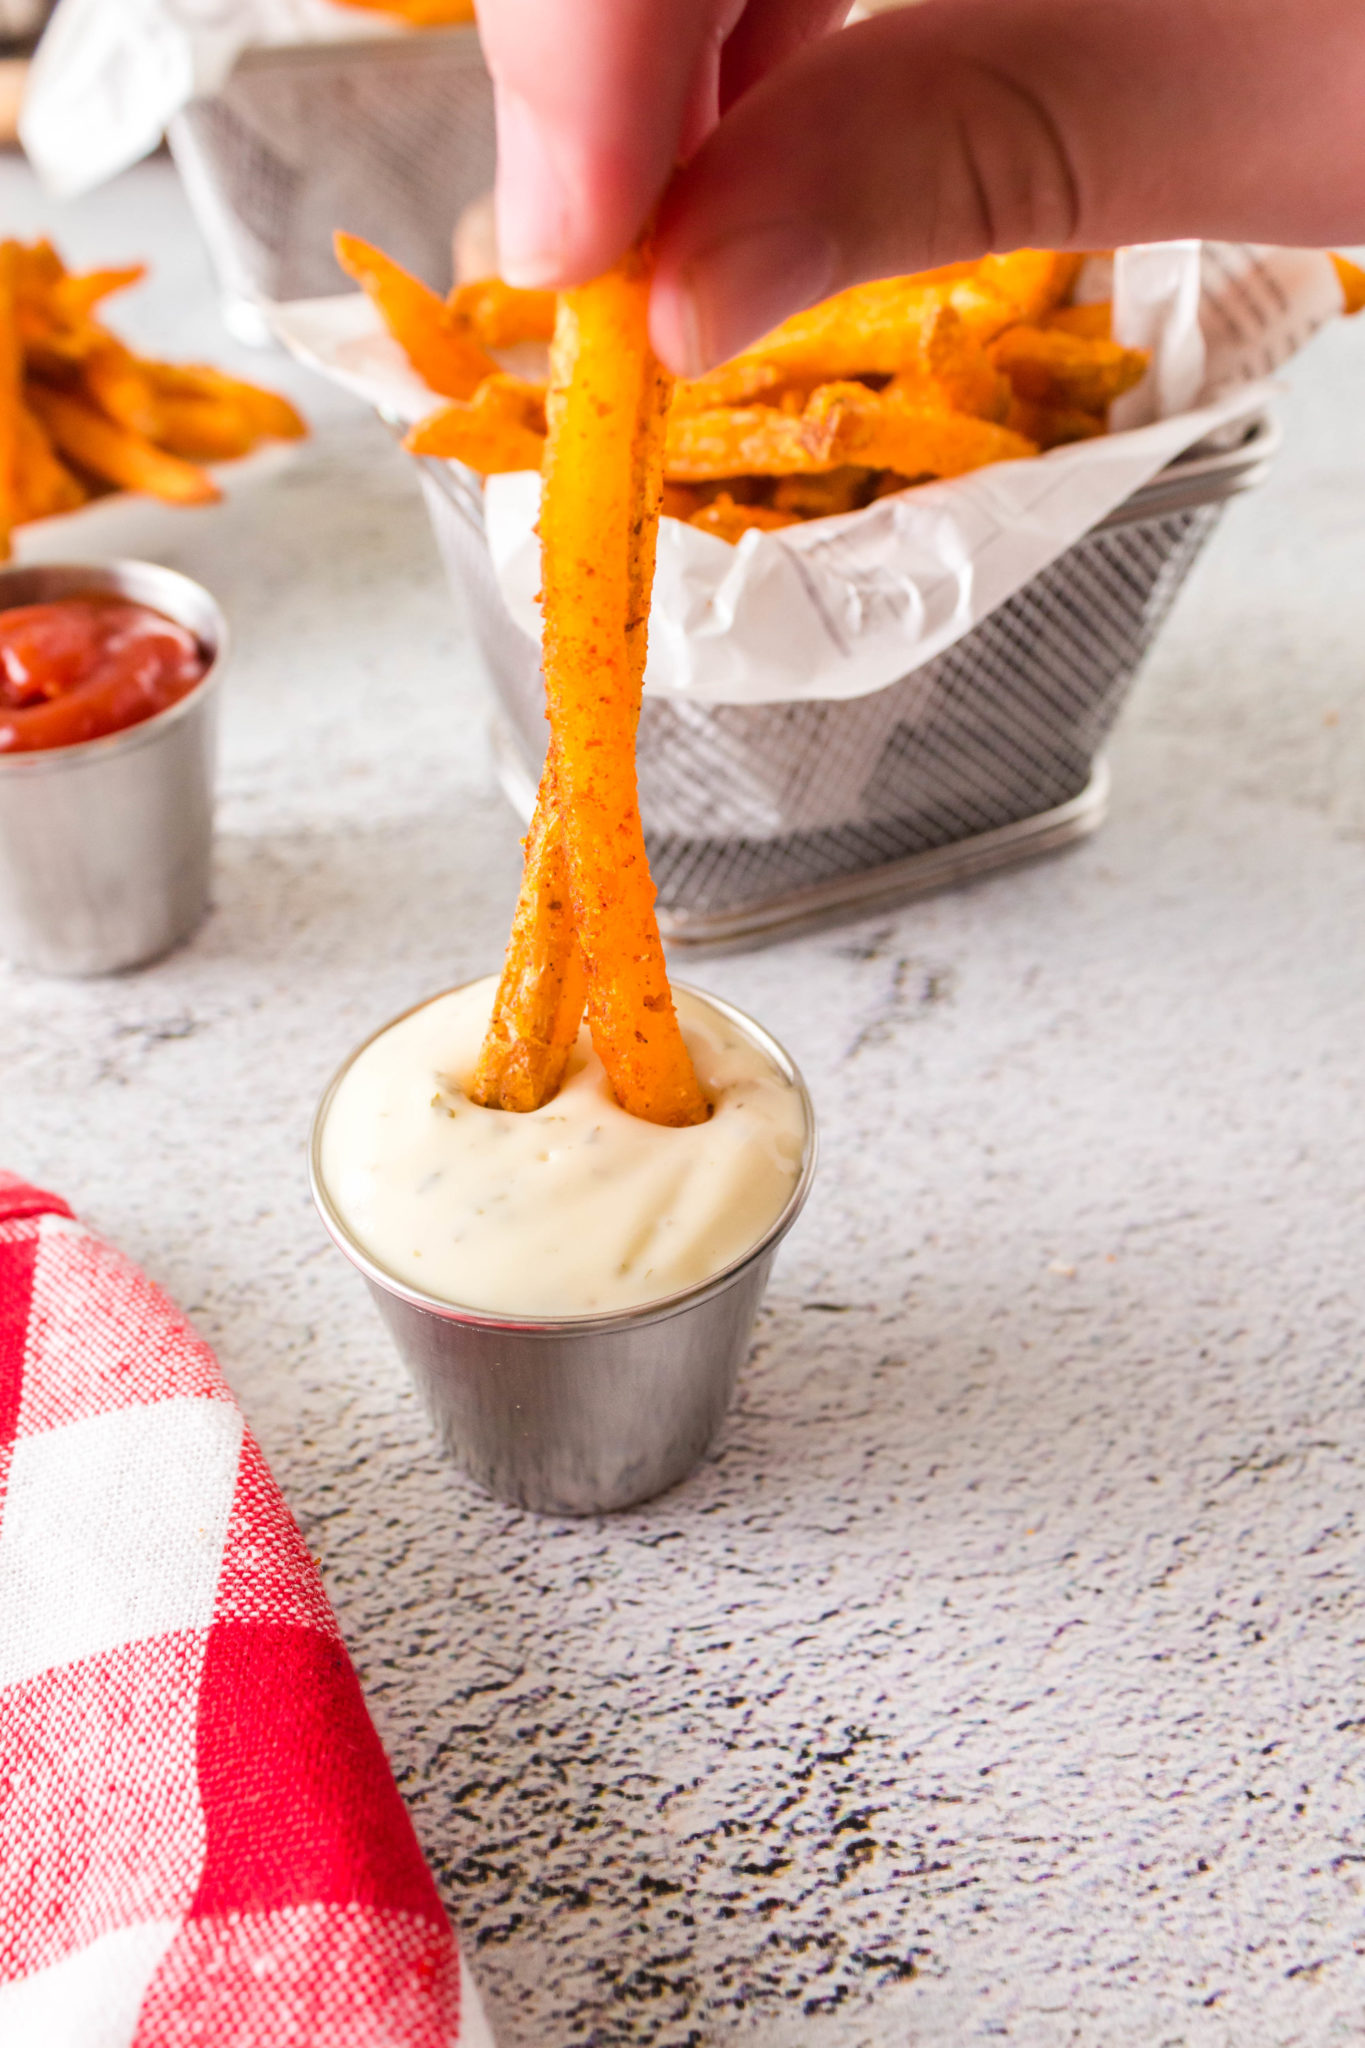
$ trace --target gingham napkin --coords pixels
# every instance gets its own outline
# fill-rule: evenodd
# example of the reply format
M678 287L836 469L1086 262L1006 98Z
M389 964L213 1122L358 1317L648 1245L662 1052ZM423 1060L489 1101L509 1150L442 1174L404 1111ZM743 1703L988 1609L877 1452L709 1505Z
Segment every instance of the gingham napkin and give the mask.
M79 1225L61 1200L0 1174L0 2041L4 2048L447 2048L491 2048L489 2035L312 1562L211 1353L170 1302L121 1256Z

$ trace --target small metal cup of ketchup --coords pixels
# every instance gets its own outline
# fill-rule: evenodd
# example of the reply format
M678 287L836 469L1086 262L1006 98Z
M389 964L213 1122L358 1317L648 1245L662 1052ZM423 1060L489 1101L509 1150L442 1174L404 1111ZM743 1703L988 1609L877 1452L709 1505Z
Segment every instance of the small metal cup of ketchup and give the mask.
M107 974L149 963L188 937L206 913L210 877L217 690L226 644L225 622L213 598L190 578L153 564L126 562L0 568L0 959L63 977Z

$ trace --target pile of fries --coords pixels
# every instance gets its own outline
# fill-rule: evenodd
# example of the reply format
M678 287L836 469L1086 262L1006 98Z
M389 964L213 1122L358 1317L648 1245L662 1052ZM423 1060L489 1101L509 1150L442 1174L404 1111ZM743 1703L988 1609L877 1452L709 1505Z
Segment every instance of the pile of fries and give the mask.
M1111 303L1073 303L1082 256L1025 250L852 288L794 317L715 372L675 385L666 434L664 512L733 543L751 528L771 529L852 510L912 486L1106 433L1109 407L1146 373L1148 353L1113 341ZM368 245L343 234L336 241L342 266L366 288L391 332L432 390L451 401L415 426L405 444L415 454L460 460L482 474L540 468L546 444L545 385L502 368L495 352L550 337L554 323L554 294L513 289L496 278L457 287L444 301ZM1334 256L1348 314L1365 301L1365 274L1347 259Z
M0 559L8 558L14 526L71 510L113 489L138 490L180 505L212 502L221 494L201 464L241 457L265 438L294 439L307 432L303 421L286 399L208 367L171 365L138 357L94 316L103 299L143 278L142 265L73 275L46 240L28 244L0 241Z
M1082 257L1026 250L853 288L793 318L714 373L675 385L666 434L664 511L732 542L751 527L771 528L854 509L893 491L1104 433L1110 404L1143 377L1148 355L1113 342L1109 304L1071 304ZM338 236L341 263L370 293L389 329L430 387L450 402L414 427L406 445L417 454L458 459L484 474L541 467L546 447L545 385L502 369L494 352L550 336L554 320L553 294L516 291L495 278L459 287L444 301L363 242Z

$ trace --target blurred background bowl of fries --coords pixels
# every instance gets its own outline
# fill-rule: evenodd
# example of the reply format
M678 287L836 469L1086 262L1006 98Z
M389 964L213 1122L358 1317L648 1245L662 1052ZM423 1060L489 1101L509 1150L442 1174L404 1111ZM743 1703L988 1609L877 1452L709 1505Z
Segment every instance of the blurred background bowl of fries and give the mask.
M0 561L9 557L14 529L30 521L64 515L115 489L143 492L182 507L212 503L220 489L203 464L239 459L266 440L295 440L307 432L304 421L286 398L205 365L172 364L138 356L97 316L106 298L141 281L142 264L72 274L50 241L0 241Z

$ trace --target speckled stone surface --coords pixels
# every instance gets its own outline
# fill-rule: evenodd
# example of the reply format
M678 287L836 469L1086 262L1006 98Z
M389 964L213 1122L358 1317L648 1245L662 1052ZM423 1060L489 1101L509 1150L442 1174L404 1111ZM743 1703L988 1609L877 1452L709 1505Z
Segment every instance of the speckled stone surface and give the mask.
M497 959L517 873L516 827L490 781L474 660L440 576L414 480L373 420L287 365L268 364L315 417L312 445L242 472L222 509L184 515L124 502L23 541L25 555L146 553L203 577L233 617L216 911L190 948L144 975L80 986L0 972L0 1161L62 1190L173 1292L216 1346L320 1563L422 1839L464 1937L503 2048L950 2048L1004 2039L1020 2048L1330 2048L1365 2031L1365 1616L1360 1527L1365 1416L1365 329L1325 336L1291 378L1287 448L1271 487L1231 511L1144 677L1116 748L1112 822L1079 852L867 924L687 970L774 1025L806 1068L824 1121L825 1167L807 1216L784 1250L732 1421L696 1478L648 1510L597 1523L541 1523L475 1496L442 1465L365 1296L312 1217L302 1167L309 1113L332 1066L376 1021ZM156 258L156 284L128 302L127 328L164 350L267 367L226 342L170 171L156 163L74 209L48 208L13 163L0 167L5 228L53 226L74 259Z

